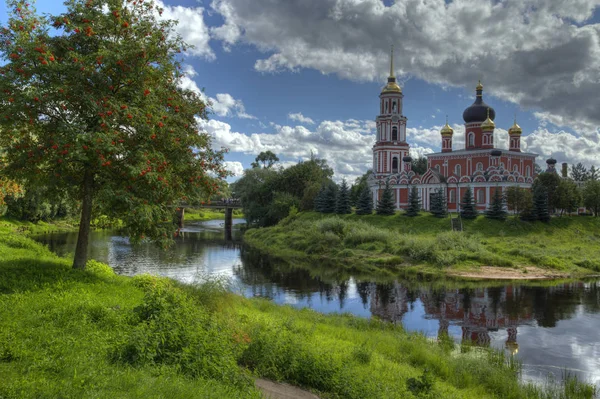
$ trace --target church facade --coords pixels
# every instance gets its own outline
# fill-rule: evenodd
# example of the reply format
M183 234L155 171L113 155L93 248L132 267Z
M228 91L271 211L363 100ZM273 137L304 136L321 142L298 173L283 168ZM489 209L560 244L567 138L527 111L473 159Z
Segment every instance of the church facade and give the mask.
M373 147L373 174L368 178L375 202L381 197L385 184L389 180L394 196L397 209L407 208L409 191L415 185L418 189L423 209L430 210L431 196L440 188L444 191L449 212L459 211L462 198L468 187L472 189L474 200L478 210L485 210L490 203L495 190L505 190L512 185L530 189L535 176L535 162L537 154L522 152L520 145L522 130L516 123L509 129L509 149L494 148L495 110L483 101L483 87L481 83L477 84L474 103L463 111L463 119L465 123L465 148L453 148L454 130L447 124L440 130L441 152L427 154L427 170L422 176L412 171L412 159L409 154L410 148L406 135L407 117L403 115L403 93L393 74L393 53L388 81L380 95L380 110L376 120L377 131L375 143Z

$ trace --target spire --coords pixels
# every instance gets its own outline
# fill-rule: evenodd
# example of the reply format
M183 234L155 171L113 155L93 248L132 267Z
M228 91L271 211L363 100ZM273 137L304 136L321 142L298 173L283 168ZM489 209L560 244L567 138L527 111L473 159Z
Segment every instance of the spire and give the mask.
M448 123L448 117L446 114L446 124L442 127L441 131L441 135L444 136L449 136L453 135L454 132L450 125Z
M394 47L392 43L391 47L391 51L390 68L390 73L389 77L395 79L394 68Z

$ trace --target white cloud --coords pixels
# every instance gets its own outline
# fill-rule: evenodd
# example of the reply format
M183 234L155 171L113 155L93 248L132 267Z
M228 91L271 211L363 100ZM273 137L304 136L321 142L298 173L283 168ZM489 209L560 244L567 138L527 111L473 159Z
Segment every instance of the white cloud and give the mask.
M163 8L163 13L159 18L166 20L174 20L179 23L175 26L175 31L182 37L185 42L193 46L193 48L188 48L187 53L191 55L203 57L208 60L214 60L216 57L209 44L210 38L209 30L204 21L204 9L200 7L166 6L162 0L156 0L156 5Z
M224 164L225 169L232 173L234 177L238 177L243 175L244 169L244 168L241 162L235 161L225 161Z
M442 85L473 88L477 79L481 77L488 92L529 109L536 108L552 114L590 123L600 123L600 96L600 24L587 24L598 4L598 0L515 0L493 1L469 0L398 0L387 6L380 0L305 0L298 2L279 0L213 0L210 6L224 17L224 25L213 30L214 36L230 45L240 42L252 45L265 54L264 58L256 60L255 69L265 73L311 68L326 74L333 73L343 78L364 81L383 81L388 69L389 43L396 43L396 71L403 80L411 76Z
M301 113L289 113L287 117L293 121L296 121L303 124L308 124L312 125L315 124L314 120L308 117L306 117Z

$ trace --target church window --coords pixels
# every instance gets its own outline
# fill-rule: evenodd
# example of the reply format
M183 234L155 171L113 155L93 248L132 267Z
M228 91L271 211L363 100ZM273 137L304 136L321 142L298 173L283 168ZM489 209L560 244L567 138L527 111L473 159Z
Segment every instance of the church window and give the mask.
M392 129L392 141L397 141L398 139L398 129L395 125Z
M504 162L500 162L500 169L505 169L505 165Z
M483 164L480 162L476 164L476 170L479 171L483 171Z
M483 137L483 143L484 145L488 144L488 137L489 136L485 135Z
M456 201L456 195L455 190L450 190L449 193L449 202L451 203L455 203Z
M397 113L397 103L395 99L393 102L392 111L393 113Z
M386 100L385 105L385 112L387 115L388 111L388 103Z
M468 138L468 144L470 147L474 146L474 140L475 136L473 132L470 132Z
M455 167L455 173L454 171L455 175L456 175L460 177L461 175L461 165L459 164L458 163Z
M514 172L518 172L518 165L514 164L516 165L513 165L513 170Z
M397 157L393 157L392 162L392 173L398 173L398 159Z
M526 175L527 177L531 177L531 168L532 167L528 166L526 168Z
M481 204L485 202L485 193L483 189L479 189L477 193L477 203Z
M433 168L438 172L440 172L440 165L437 165Z

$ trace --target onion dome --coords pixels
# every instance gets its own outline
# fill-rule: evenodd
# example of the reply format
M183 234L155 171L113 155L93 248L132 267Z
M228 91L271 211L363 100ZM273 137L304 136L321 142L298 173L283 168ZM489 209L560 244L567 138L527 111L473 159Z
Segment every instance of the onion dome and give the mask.
M404 156L402 160L407 163L412 162L412 157L408 156Z
M490 151L491 156L493 156L498 157L502 155L502 151L497 149Z
M476 88L476 99L474 103L463 112L463 118L465 123L480 122L485 121L488 116L487 113L489 108L489 117L492 121L495 120L495 110L485 103L482 98L483 85L479 82Z
M490 110L488 107L487 113L487 117L485 121L481 124L481 129L484 131L490 131L495 129L495 124L491 118L490 120Z
M446 119L446 123L442 128L440 132L442 136L452 136L454 132L454 130L449 126L447 118Z
M383 94L386 93L402 93L402 91L399 85L397 84L396 79L394 72L393 61L394 61L393 52L393 47L392 45L391 53L390 74L387 81L387 84L383 89L381 93Z
M550 158L545 162L549 165L555 165L557 163L556 159L552 158Z
M514 124L510 127L508 132L509 132L510 135L521 135L522 133L522 129L517 123L515 118Z

